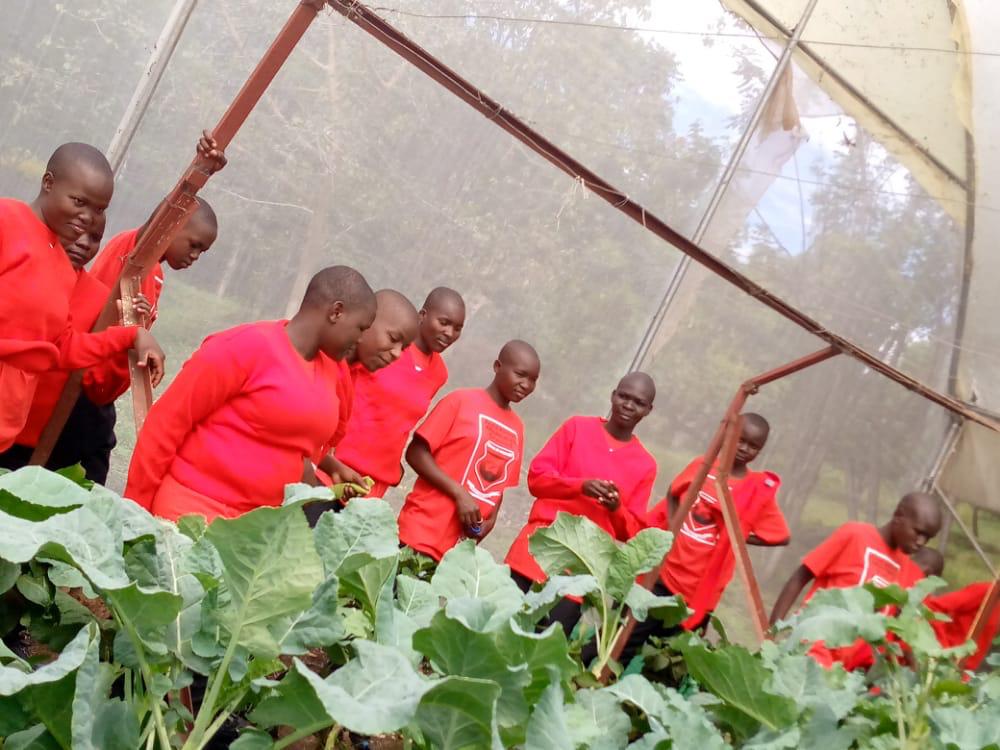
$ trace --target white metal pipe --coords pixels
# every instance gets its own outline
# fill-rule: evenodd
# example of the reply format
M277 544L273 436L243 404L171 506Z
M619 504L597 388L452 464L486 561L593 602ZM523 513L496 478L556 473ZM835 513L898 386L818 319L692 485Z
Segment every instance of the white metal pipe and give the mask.
M158 39L154 45L142 75L108 148L107 157L116 175L119 172L134 136L148 108L152 98L167 67L198 0L177 0Z

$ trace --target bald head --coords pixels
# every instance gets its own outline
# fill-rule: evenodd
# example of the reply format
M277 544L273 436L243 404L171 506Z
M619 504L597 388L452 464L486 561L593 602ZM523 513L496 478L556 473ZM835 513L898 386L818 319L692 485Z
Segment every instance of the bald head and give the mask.
M372 308L376 305L375 297L369 285L360 272L347 266L332 266L323 269L313 276L308 285L302 304L302 308L324 308L336 302L342 302L345 308L363 307Z
M458 292L448 287L439 286L433 289L427 296L423 304L422 310L454 309L460 310L464 319L465 307L464 299Z
M516 363L529 363L540 364L540 359L536 351L533 346L522 340L510 340L501 349L498 355L498 361L505 364Z
M624 388L640 392L647 401L651 404L655 398L656 392L655 382L651 376L644 372L636 371L629 373L622 377L617 386L616 390L620 390Z
M46 171L60 178L69 171L79 169L88 169L97 174L113 180L113 172L107 159L103 153L95 147L88 144L76 142L61 144L52 154L46 166Z
M34 211L57 236L64 249L69 247L83 234L92 231L103 216L112 198L114 187L113 173L104 154L92 146L81 143L67 143L57 148L48 161L38 194L31 206Z
M447 287L437 287L429 293L419 313L420 323L418 335L415 341L416 346L425 354L440 353L446 350L460 337L464 327L466 313L464 301L459 293Z
M411 302L401 293L392 289L382 289L374 294L377 304L374 322L360 337L352 360L362 363L366 369L373 372L389 365L396 361L417 335L420 322L419 315Z
M929 577L934 576L940 576L943 572L945 562L943 556L937 549L925 546L918 550L911 556L911 560L921 569L925 576Z
M920 549L939 532L942 520L940 505L936 498L926 492L912 492L903 496L896 508L887 529L887 536L890 547L901 549L907 554L912 555Z
M623 440L630 439L633 430L638 423L649 414L653 406L656 390L654 381L647 373L637 371L629 373L622 377L611 395L611 409L606 428L616 439Z
M196 196L197 206L192 216L192 219L197 219L213 227L218 228L218 223L217 216L213 208L203 197Z
M518 403L531 394L535 389L540 372L540 359L534 347L521 340L510 340L502 347L494 364L494 379L486 390L496 402L506 409L512 403Z

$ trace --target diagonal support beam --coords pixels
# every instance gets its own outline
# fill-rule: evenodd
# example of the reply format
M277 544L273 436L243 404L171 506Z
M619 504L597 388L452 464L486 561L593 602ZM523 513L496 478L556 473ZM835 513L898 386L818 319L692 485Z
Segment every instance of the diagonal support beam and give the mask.
M939 391L891 366L849 339L829 330L822 324L758 284L735 268L709 253L559 147L473 84L418 45L364 4L355 0L328 0L331 7L407 61L532 150L652 233L791 322L885 377L954 413L1000 433L1000 423L969 408L966 404Z
M117 322L117 304L120 299L123 280L127 287L143 279L162 258L174 237L184 226L197 206L196 195L211 176L209 166L197 155L173 189L157 209L141 239L125 263L118 281L92 330L99 331ZM221 151L227 147L275 77L297 44L325 4L325 0L301 0L211 133ZM67 384L31 458L30 464L45 465L81 391L82 372L74 372ZM139 408L136 412L137 430L151 402L144 392L132 398ZM133 385L145 391L146 385L133 379Z

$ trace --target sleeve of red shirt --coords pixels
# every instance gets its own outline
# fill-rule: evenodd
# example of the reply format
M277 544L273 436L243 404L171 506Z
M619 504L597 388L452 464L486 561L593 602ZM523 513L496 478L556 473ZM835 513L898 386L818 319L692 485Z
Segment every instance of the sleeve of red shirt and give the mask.
M750 530L757 537L763 541L774 544L784 542L790 538L790 532L785 518L777 502L777 491L780 484L780 478L772 473L765 471L762 483L767 479L773 480L773 486L763 486L760 491L768 493L763 506L757 515Z
M823 542L806 555L802 560L802 564L812 572L814 576L818 577L826 571L834 561L840 557L846 548L854 541L849 529L846 525L838 528Z
M205 341L202 346L184 365L166 391L155 403L137 441L130 466L125 495L149 510L157 491L186 437L192 429L231 398L241 392L248 375L243 346L231 346L230 339L213 337Z
M698 457L691 461L672 481L668 492L679 500L682 499L684 494L687 490L701 465L702 458Z
M578 497L582 490L582 485L586 478L582 477L567 476L564 472L568 457L571 452L576 433L575 421L571 419L561 425L536 455L530 464L527 483L529 491L534 497L565 499Z
M126 351L134 346L138 328L133 326L112 326L102 331L94 333L87 333L73 330L69 323L54 343L59 348L60 356L59 363L60 369L73 370L96 365L118 353Z
M426 441L433 454L451 432L461 405L461 397L459 392L455 392L443 398L431 411L424 421L414 433Z

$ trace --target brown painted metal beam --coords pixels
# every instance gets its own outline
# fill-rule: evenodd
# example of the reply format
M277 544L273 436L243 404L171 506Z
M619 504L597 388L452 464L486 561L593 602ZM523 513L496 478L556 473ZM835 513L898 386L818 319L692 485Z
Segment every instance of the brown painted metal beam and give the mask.
M117 322L122 283L133 285L145 278L160 261L175 236L184 226L197 206L196 195L212 175L209 166L200 156L196 156L173 189L160 205L120 273L119 279L93 329L99 331ZM325 4L325 0L301 0L211 133L220 150L224 150L243 124L297 44ZM65 388L29 462L39 466L46 463L81 391L82 373L77 372L72 375ZM145 384L133 380L133 386L138 385L139 393L133 393L137 432L151 403L151 389L147 394Z
M829 330L823 325L679 233L660 218L567 153L478 88L407 37L367 6L355 0L328 0L331 7L337 11L535 152L651 232L788 320L889 379L954 413L1000 432L1000 423L971 409L965 403L946 395L893 367L848 339Z

